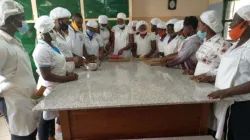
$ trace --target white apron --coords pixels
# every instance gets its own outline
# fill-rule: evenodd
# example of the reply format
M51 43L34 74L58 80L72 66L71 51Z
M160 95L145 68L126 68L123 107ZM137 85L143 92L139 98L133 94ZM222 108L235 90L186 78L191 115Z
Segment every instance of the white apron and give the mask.
M226 89L234 86L232 82L234 79L238 69L241 58L242 55L246 47L244 47L241 51L238 56L231 57L226 54L222 57L218 70L216 78L215 86L220 89ZM222 101L214 104L214 114L217 120L217 128L216 139L221 140L222 138L225 121L226 114L228 107L232 105L234 103L233 99L232 101Z
M126 26L125 29L121 32L115 31L114 33L115 37L114 46L114 55L118 55L119 50L120 50L128 45L129 41L129 35L127 31ZM131 58L132 56L131 50L129 49L130 50L125 50L121 56L121 57L126 58Z
M176 53L178 49L177 48L179 39L177 38L179 37L175 37L174 39L170 41L167 45L164 46L164 56L166 56L170 54Z
M39 42L40 43L52 49L54 53L53 54L53 61L55 61L55 65L51 72L52 73L56 75L63 76L67 75L66 74L67 64L64 55L62 53L60 54L54 51L47 43ZM46 81L40 76L40 72L38 72L39 76L39 78L37 86L37 90L39 90L41 86L47 87L43 94L46 96L52 92L52 91L59 83L54 82ZM51 120L57 118L59 116L59 112L57 111L43 111L43 119L46 120Z
M2 88L3 96L5 100L7 108L7 114L8 116L10 133L14 135L21 136L27 136L34 132L38 125L40 113L32 110L36 105L37 103L36 101L31 99L30 96L36 92L36 84L32 71L30 60L28 55L21 44L19 45L21 46L17 47L16 46L12 48L16 51L17 61L17 69L15 75L11 78L6 80L7 85L1 84Z
M147 37L150 35L146 35L145 38L142 38L139 34L138 37L137 35L138 39L136 43L137 45L137 55L144 56L148 54L151 50L152 49L151 46L151 40Z

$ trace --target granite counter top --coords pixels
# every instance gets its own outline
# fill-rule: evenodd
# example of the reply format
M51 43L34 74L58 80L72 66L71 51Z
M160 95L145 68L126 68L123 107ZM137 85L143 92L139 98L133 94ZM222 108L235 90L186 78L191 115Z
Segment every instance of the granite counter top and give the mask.
M206 84L196 83L188 79L191 76L183 76L181 70L174 69L170 69L163 67L151 67L143 62L126 62L124 63L103 63L98 71L86 71L82 68L75 71L79 74L79 80L71 82L60 84L45 98L33 109L36 110L68 110L85 109L108 108L141 106L187 104L206 103L211 103L217 101L208 99L207 96L211 92L216 90L212 84Z

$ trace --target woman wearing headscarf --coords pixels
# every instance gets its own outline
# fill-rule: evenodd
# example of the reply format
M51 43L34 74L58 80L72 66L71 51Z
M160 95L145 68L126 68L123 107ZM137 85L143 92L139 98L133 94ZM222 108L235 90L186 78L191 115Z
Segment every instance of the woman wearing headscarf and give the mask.
M223 31L223 26L216 11L207 11L203 13L202 13L200 17L199 26L199 30L197 34L200 38L204 40L203 44L201 46L197 52L196 57L198 61L195 71L194 75L197 76L203 74L204 74L212 70L217 69L220 63L221 58L230 46L230 43L225 40L221 35L222 29ZM195 80L197 78L195 77L191 78Z
M56 85L60 83L72 81L77 80L78 76L77 74L73 73L68 73L67 71L66 60L64 55L63 54L57 47L53 42L56 38L56 36L53 30L53 29L55 25L53 21L50 17L46 16L42 16L37 19L37 20L35 24L35 28L37 32L38 36L38 42L33 53L33 56L35 64L38 69L37 70L38 75L39 73L39 78L37 86L38 91L42 86L47 88L46 89L43 94L46 96L51 92ZM49 133L49 129L55 129L54 124L55 126L55 122L54 119L59 116L58 112L56 112L44 111L41 116L40 120L39 129L39 139L43 140L47 140L48 138L53 139L54 135ZM50 130L51 131L56 131L54 130Z
M146 21L139 21L136 26L136 30L140 32L139 33L138 35L135 35L135 43L136 55L134 56L144 58L149 58L155 53L156 49L156 37L154 33L149 33L147 32L148 24Z
M220 102L216 103L214 113L216 117L217 121L217 128L216 139L222 139L223 128L226 128L224 132L226 137L230 140L246 140L250 139L250 100L250 73L249 69L250 65L250 28L249 24L250 20L250 4L241 8L236 12L232 21L230 25L231 30L229 32L231 39L236 42L226 52L221 59L220 64L218 68L212 72L207 73L206 78L205 76L200 79L200 82L211 82L213 78L215 81L215 85L219 90L212 93L207 96L210 98L215 99L219 99L230 98L227 100L223 100Z

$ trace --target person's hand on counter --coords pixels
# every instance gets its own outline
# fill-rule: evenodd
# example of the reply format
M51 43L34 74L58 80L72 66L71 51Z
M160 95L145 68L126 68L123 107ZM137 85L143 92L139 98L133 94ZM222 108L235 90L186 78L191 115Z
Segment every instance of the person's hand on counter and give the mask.
M193 75L194 73L194 71L192 70L187 69L183 71L183 75Z
M209 97L207 98L214 99L222 99L232 96L229 94L231 93L227 91L229 90L220 90L213 92L207 96Z
M189 79L195 81L197 82L200 83L214 83L216 78L216 77L209 76L205 74L201 74L203 75L193 76Z
M80 68L81 65L82 67L83 62L83 58L79 57L80 56L75 56L74 59L75 66L76 68Z
M118 55L122 55L124 51L124 49L120 49L118 52Z
M74 73L68 73L67 75L68 81L74 81L78 80L78 74Z

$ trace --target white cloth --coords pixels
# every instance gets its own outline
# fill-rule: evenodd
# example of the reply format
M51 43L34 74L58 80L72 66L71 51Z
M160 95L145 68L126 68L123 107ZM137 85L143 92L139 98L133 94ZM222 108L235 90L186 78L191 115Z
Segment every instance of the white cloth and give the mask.
M0 3L0 26L4 25L5 24L5 20L10 16L19 14L24 13L24 9L22 5L17 2L13 0L1 0Z
M250 73L249 69L250 65L250 59L249 55L250 51L250 40L247 41L247 42L240 46L236 48L235 47L238 42L236 43L231 47L229 49L223 56L221 60L221 62L219 66L216 78L215 86L219 89L225 89L240 85L250 81ZM215 115L217 119L217 131L216 138L220 140L222 137L223 128L225 121L225 116L227 109L233 102L234 101L239 102L242 101L246 101L250 100L250 94L241 94L243 95L238 95L231 98L233 101L230 102L225 102L227 101L215 105Z
M201 46L196 53L196 56L198 61L194 75L196 76L199 75L206 73L210 71L218 68L222 56L227 50L230 46L230 43L225 40L220 34L217 34L208 40L205 40Z
M105 15L100 15L98 18L98 22L101 24L108 24L108 17Z
M9 127L11 134L19 136L27 136L34 132L38 125L39 120L39 116L40 116L38 112L31 110L38 104L30 98L36 91L36 83L33 74L30 61L28 54L23 47L19 40L10 36L6 33L0 29L0 89L0 94L2 94L5 100L7 108L7 112L9 123Z
M72 44L69 46L72 46L72 53L78 56L83 56L83 52L84 40L84 36L82 32L80 31L76 31L70 26L69 25L68 31L70 39L66 40L68 41L68 44Z
M60 54L52 49L52 47L50 46L45 42L39 39L38 44L37 44L33 53L33 56L35 64L38 69L37 70L38 75L39 73L39 78L37 86L37 90L39 90L41 86L47 87L43 94L46 96L51 93L51 91L60 83L48 81L44 80L41 74L41 72L39 68L44 67L50 67L52 75L53 74L59 76L66 76L66 61L64 56L61 52ZM43 114L43 119L47 120L51 120L54 119L59 116L59 115L58 111L44 111ZM55 46L57 45L53 44L54 47L57 47Z
M202 13L200 17L201 21L203 22L211 28L215 33L219 33L223 30L223 26L219 16L217 12L213 10L209 11L207 11Z
M148 23L145 21L139 21L136 25L136 31L139 31L140 26L142 25L146 25L146 28L148 28Z
M134 41L137 45L137 55L144 56L148 54L151 50L152 49L151 42L156 40L156 37L154 33L147 33L147 35L143 38L139 35L135 35L134 39L135 37Z
M89 20L86 25L93 28L97 28L98 27L98 23L94 20Z
M161 21L157 24L157 28L164 29L166 29L166 23L162 21Z
M117 18L125 20L123 19L126 19L126 14L122 13L118 13L117 16Z
M98 57L99 57L99 49L103 47L104 47L104 45L103 38L98 34L94 34L93 38L92 39L91 41L89 37L86 32L84 35L84 37L85 47L87 51L88 54L90 55L94 55Z
M54 20L61 18L70 18L71 16L71 15L70 11L65 8L59 7L58 7L54 8L54 9L50 11L50 17Z
M105 27L104 29L100 29L100 34L103 39L104 43L104 47L107 47L105 46L109 43L110 37L110 31Z
M161 20L158 18L154 18L151 20L151 24L157 26L157 25Z
M53 31L53 29L55 25L53 20L48 16L42 16L40 17L36 20L34 28L35 28L37 32L42 33L42 34L50 32L52 29Z
M170 20L166 22L166 26L170 24L174 24L180 20L174 18L172 19L170 19Z
M136 27L136 26L138 22L139 21L133 21L129 22L128 26L132 27Z
M170 37L168 34L162 41L160 37L157 39L157 46L158 52L164 53L164 49L166 45L167 46L168 45L168 41Z
M68 35L66 38L62 36L59 32L56 32L56 41L53 41L53 42L58 48L65 57L66 58L73 57L72 51L72 47L69 40L71 40L71 39ZM69 72L73 72L74 68L75 70L75 66L74 62L67 62L67 71Z
M243 19L247 21L250 21L250 5L245 5L247 6L244 6L237 10L239 11L235 12Z
M184 20L181 20L177 21L174 25L174 31L177 32L181 31L183 29L184 25Z
M124 30L121 30L117 25L112 28L112 32L113 32L115 37L114 44L114 55L118 55L119 50L127 46L129 42L129 39L128 26L127 27L126 25ZM121 57L128 58L132 57L131 51L129 50L125 50L121 56Z
M178 50L178 45L179 39L177 36L166 45L164 45L164 55L166 56L170 54L176 53Z

